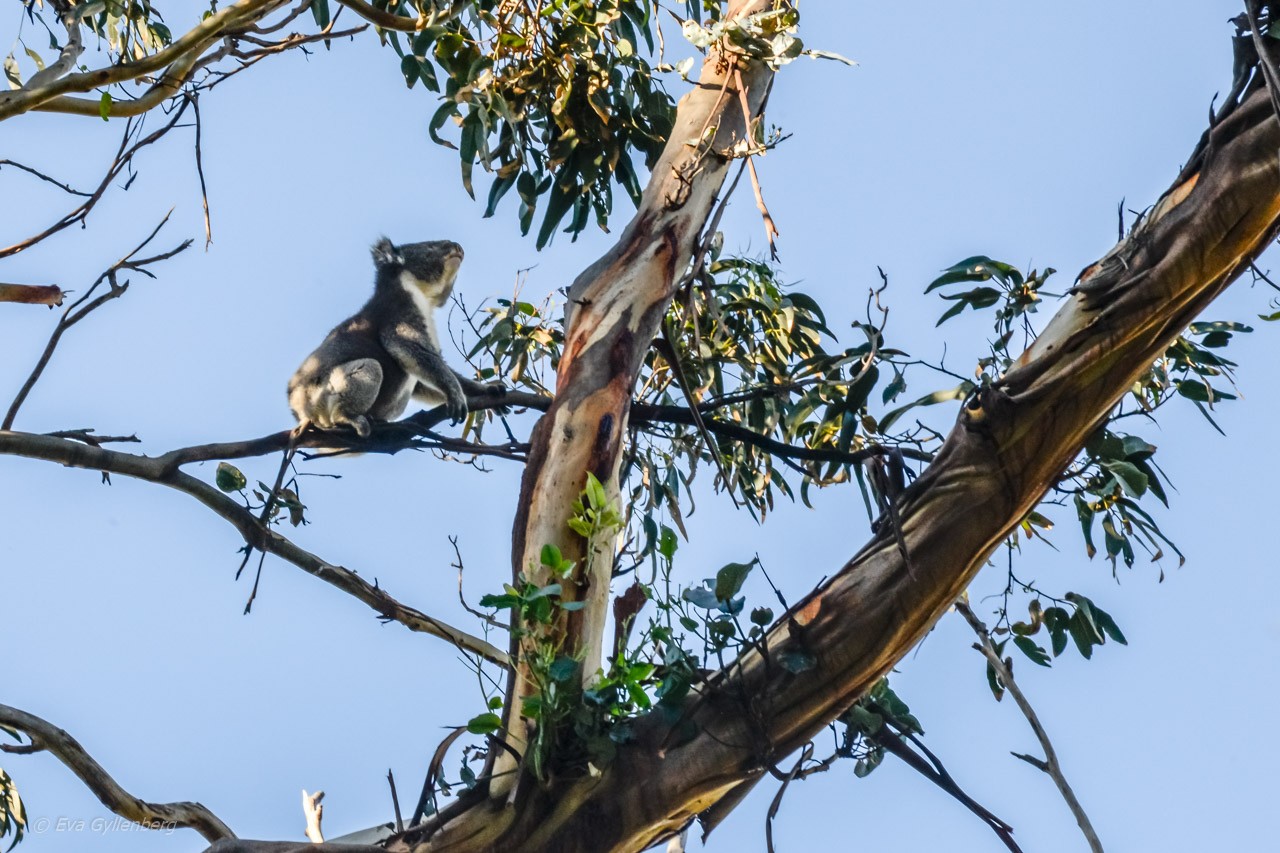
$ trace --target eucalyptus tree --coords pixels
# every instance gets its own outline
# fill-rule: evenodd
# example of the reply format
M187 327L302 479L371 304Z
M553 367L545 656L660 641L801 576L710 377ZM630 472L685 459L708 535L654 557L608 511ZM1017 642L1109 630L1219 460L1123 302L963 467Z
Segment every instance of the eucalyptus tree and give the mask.
M967 309L991 312L995 331L971 378L914 359L887 340L878 292L871 292L854 342L839 344L816 300L782 283L771 261L724 253L720 213L742 179L750 183L772 244L773 225L752 160L780 142L765 120L771 83L796 58L842 59L804 46L800 13L792 0L458 0L237 0L194 14L181 4L23 0L30 30L49 39L5 59L11 90L0 95L0 118L15 128L33 111L129 122L104 181L61 220L2 250L8 258L81 223L138 152L199 115L200 102L227 80L280 53L376 36L394 53L406 84L438 95L429 136L457 156L464 188L485 195L485 214L515 204L520 228L542 247L557 233L608 226L619 190L634 209L611 249L582 269L561 311L517 299L497 300L475 324L471 359L480 377L505 383L505 397L473 399L465 430L444 435L440 410L377 426L370 438L312 431L177 448L153 457L113 448L127 437L20 431L22 405L68 330L124 290L125 273L153 275L190 244L160 245L157 228L71 303L0 425L0 452L149 481L193 497L244 537L245 564L272 555L354 596L385 618L452 643L476 664L506 672L505 691L441 744L415 810L367 839L307 847L314 850L640 850L679 835L696 818L710 830L768 774L789 783L847 757L864 776L890 753L956 796L1016 851L1008 826L962 792L919 740L920 726L885 677L953 605L970 619L983 645L992 692L1011 691L1044 736L1010 671L1007 644L1035 663L1126 637L1105 609L1079 594L1012 583L993 626L984 625L964 603L965 588L994 553L1045 526L1044 500L1074 507L1089 551L1132 564L1137 549L1177 551L1143 504L1167 499L1152 445L1116 420L1181 398L1204 408L1231 396L1222 380L1233 365L1217 351L1246 327L1196 318L1270 244L1280 224L1280 140L1267 3L1251 3L1236 25L1234 83L1168 191L1058 297L1054 316L1037 334L1029 316L1045 303L1053 270L1024 270L982 255L960 260L929 286L950 303L939 324ZM505 649L419 609L288 539L285 526L306 516L294 474L309 450L337 447L371 454L421 447L523 462L523 484L512 502L511 583L480 600L479 620L502 620L510 639ZM692 475L700 467L741 511L764 519L778 498L806 500L814 488L858 488L872 520L870 538L802 598L746 608L740 589L758 563L731 563L683 590L672 583ZM50 750L122 817L194 827L219 851L285 851L294 843L245 840L199 803L148 804L131 796L67 733L25 711L0 705L0 725L18 741L6 751ZM0 772L0 833L22 837L26 823L14 781ZM276 482L252 488L235 460L280 453ZM0 301L62 305L58 287L4 284ZM1044 737L1045 761L1093 847L1101 847ZM446 796L442 780L449 753L463 743L479 761ZM667 62L662 21L675 21L696 56ZM538 413L529 435L493 437L513 409ZM945 434L920 420L940 402L960 401L959 415ZM831 726L841 734L833 755L816 757L813 737ZM81 65L88 38L107 45L107 62ZM944 387L904 400L908 377ZM219 462L212 479L185 470L196 462ZM319 812L311 802L309 836L320 842ZM898 407L873 418L870 401Z

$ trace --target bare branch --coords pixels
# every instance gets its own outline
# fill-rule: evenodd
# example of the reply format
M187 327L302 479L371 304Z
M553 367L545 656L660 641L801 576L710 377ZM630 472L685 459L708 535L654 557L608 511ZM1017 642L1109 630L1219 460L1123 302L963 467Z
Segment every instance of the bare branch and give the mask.
M958 801L990 827L1012 853L1023 853L1012 836L1013 830L1010 825L996 816L961 789L938 758L922 744L919 739L909 732L895 732L886 724L871 739ZM907 745L908 741L916 746L928 759L922 758Z
M148 828L162 829L177 826L193 829L211 843L236 836L227 826L203 805L193 802L158 804L143 801L128 792L67 732L38 717L13 707L0 704L0 723L26 734L34 748L47 751L72 771L108 809L120 816ZM32 751L30 747L11 748L6 745L0 748L7 752L26 753Z
M1050 775L1076 820L1093 853L1103 853L1103 847L1086 813L1064 775L1049 737L1031 705L1015 681L1011 672L996 650L986 626L963 601L957 601L954 606L976 633L981 641L975 646L985 657L1015 701L1038 739L1046 757L1044 762L1029 761Z
M88 446L64 439L27 433L0 431L0 453L57 462L67 466L110 472L166 486L190 495L235 527L248 545L281 558L363 602L376 611L382 619L403 624L411 630L426 633L449 641L461 650L504 667L508 665L507 654L491 644L397 601L376 585L366 581L353 571L330 563L298 546L261 521L251 512L214 487L177 469L161 457L148 457Z
M315 844L324 844L324 839L321 827L323 812L322 801L324 797L324 791L318 791L314 794L310 794L303 788L302 793L302 807L306 823L305 834L310 841Z
M139 151L162 138L176 126L184 113L189 102L185 98L162 127L130 145L132 139L142 126L131 121L127 123L119 146L111 164L100 183L81 205L38 234L7 247L0 249L0 258L4 258L18 253L77 223L83 223L111 184L130 164Z

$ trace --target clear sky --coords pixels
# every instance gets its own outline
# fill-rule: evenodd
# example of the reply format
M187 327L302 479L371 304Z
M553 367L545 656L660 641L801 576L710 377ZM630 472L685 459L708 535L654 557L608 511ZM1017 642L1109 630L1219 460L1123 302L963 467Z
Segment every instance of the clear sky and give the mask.
M475 681L444 642L376 621L369 609L292 567L269 558L253 615L241 616L250 583L232 581L241 542L231 528L184 495L120 478L0 456L0 699L64 726L135 795L155 801L201 800L244 837L302 838L299 789L326 790L325 830L335 836L388 818L387 768L411 801L443 732L483 710ZM1160 3L805 3L802 33L809 45L858 59L859 68L801 59L779 73L768 118L794 136L758 165L778 227L785 277L822 300L833 328L848 332L881 265L889 276L890 339L920 358L942 357L941 302L921 292L939 269L973 253L1062 271L1060 286L1115 242L1117 201L1144 208L1168 185L1204 128L1212 95L1230 88L1233 1ZM449 237L467 249L458 287L468 304L511 294L519 269L532 267L523 293L536 298L564 286L610 243L596 231L538 253L517 232L512 202L489 221L460 188L455 157L426 138L433 96L404 88L395 55L369 34L353 43L265 62L204 99L204 154L215 240L172 261L69 333L16 425L31 432L83 427L140 437L142 452L263 435L292 425L283 390L289 374L332 325L358 306L371 285L368 245L384 232L398 242ZM1045 671L1020 660L1016 672L1055 742L1069 778L1109 851L1256 849L1273 834L1276 674L1279 582L1272 568L1273 434L1280 401L1270 370L1276 329L1263 326L1231 347L1245 400L1218 409L1224 439L1191 409L1172 406L1146 434L1177 490L1160 519L1189 559L1119 570L1085 556L1072 511L1054 510L1056 551L1037 543L1025 548L1018 572L1051 590L1084 592L1116 616L1131 645L1105 645L1089 662L1070 652ZM447 536L458 535L471 601L505 581L518 467L494 460L484 474L419 453L311 463L304 495L313 524L292 534L301 545L378 581L399 599L464 627ZM951 614L902 664L893 684L925 725L927 741L967 792L1013 825L1026 851L1082 850L1085 846L1050 778L1008 755L1039 750L1012 702L994 703L967 628ZM890 758L867 780L855 780L848 762L791 788L774 830L780 849L1002 850L985 825ZM784 505L760 527L709 491L706 477L677 564L691 581L756 553L792 599L841 566L868 537L861 497L850 487L819 494L815 510ZM115 188L79 229L0 263L0 281L51 281L79 290L176 206L163 241L202 236L190 131L139 157L139 176L127 193ZM2 758L29 805L33 853L200 850L198 836L58 824L107 814L60 764L39 756ZM98 181L123 123L31 114L0 124L0 153L83 186ZM0 399L7 405L43 346L57 315L39 308L0 305ZM0 245L36 232L69 206L54 190L6 168L0 171ZM764 851L764 815L777 783L765 781L709 841L708 851ZM964 317L943 327L949 364L966 365L981 351L988 320ZM1241 282L1211 309L1209 319L1249 320L1267 311L1271 293ZM764 232L746 191L725 218L726 246L760 251ZM0 46L12 43L20 18L15 3L0 19ZM975 598L1003 586L999 566L978 577ZM271 479L276 458L244 464L250 478ZM175 32L187 22L173 2L164 7ZM188 469L212 481L213 466Z

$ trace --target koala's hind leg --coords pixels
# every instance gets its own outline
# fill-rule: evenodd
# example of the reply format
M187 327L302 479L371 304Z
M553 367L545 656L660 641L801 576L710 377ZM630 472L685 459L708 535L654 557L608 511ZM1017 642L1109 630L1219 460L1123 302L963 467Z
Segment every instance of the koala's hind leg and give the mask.
M343 363L331 369L326 381L313 390L312 420L320 427L326 429L346 425L352 427L360 437L367 437L372 430L366 415L373 406L382 385L383 374L381 366L376 359L365 358Z

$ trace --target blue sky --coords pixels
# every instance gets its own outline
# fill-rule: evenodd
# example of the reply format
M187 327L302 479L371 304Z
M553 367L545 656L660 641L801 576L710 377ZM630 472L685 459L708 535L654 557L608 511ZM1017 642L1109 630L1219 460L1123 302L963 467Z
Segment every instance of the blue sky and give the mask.
M1230 85L1230 2L1053 5L999 2L894 4L806 4L801 32L809 45L855 58L860 67L799 60L779 74L768 118L794 136L758 166L778 226L785 278L823 301L833 328L847 332L881 266L891 278L889 337L914 355L966 366L980 352L987 320L964 316L934 331L943 304L921 292L939 269L979 251L1021 265L1062 269L1060 286L1114 243L1116 202L1140 209L1167 187L1203 129L1211 97ZM376 621L365 607L289 566L269 559L253 616L240 615L250 584L232 581L240 543L233 530L186 497L143 483L0 457L0 649L0 698L68 729L130 790L146 800L201 800L245 837L302 838L299 789L326 790L326 831L334 836L387 818L386 768L409 800L443 731L483 710L475 680L442 642ZM468 251L457 288L470 305L512 293L518 270L531 267L523 293L538 298L568 284L611 240L595 231L537 253L518 233L511 204L489 221L460 188L455 157L426 138L433 97L404 89L395 56L368 34L354 43L266 62L205 98L203 145L215 240L168 263L69 334L16 425L31 432L81 427L140 436L142 451L262 435L291 425L283 388L290 373L330 326L360 304L372 282L367 246L383 232L397 241L454 238ZM1119 570L1085 557L1072 514L1056 509L1055 551L1037 543L1025 548L1018 571L1049 589L1088 594L1116 616L1131 645L1105 645L1090 662L1070 653L1046 671L1022 661L1016 673L1054 739L1069 778L1109 850L1252 848L1269 835L1279 749L1270 730L1280 620L1266 603L1280 595L1269 557L1273 424L1280 401L1268 370L1275 329L1262 327L1232 346L1244 400L1218 409L1223 439L1192 410L1171 407L1147 436L1178 491L1161 519L1189 560ZM399 599L463 626L448 535L458 535L472 601L507 579L509 530L520 470L498 460L483 474L420 454L311 463L304 495L313 524L294 533L301 545L378 581ZM1084 843L1049 778L1008 755L1039 750L1013 705L993 702L967 628L951 614L902 664L893 684L924 724L928 743L969 793L1009 823L1026 851L1080 851ZM965 851L1001 850L993 834L955 802L891 759L864 781L847 764L791 788L774 831L781 851L840 844ZM852 488L819 494L815 510L784 505L761 527L708 491L706 478L677 563L692 581L755 553L792 599L837 570L867 537L862 499ZM189 132L140 157L137 182L107 195L84 231L72 230L0 264L0 279L83 287L175 206L162 242L202 236ZM0 155L46 169L78 186L97 182L122 123L29 114L0 125ZM101 818L105 810L57 763L39 756L3 758L37 820ZM156 834L52 825L25 843L30 851L193 851L204 846L193 833ZM45 309L0 306L0 401L15 393L56 321ZM0 244L36 232L68 206L43 184L0 169ZM767 781L708 842L708 851L764 851L763 816L776 789ZM763 231L748 192L740 193L725 219L726 246L753 253L763 248ZM1247 321L1268 310L1269 292L1240 282L1207 315ZM974 598L999 590L1005 577L998 566L978 577ZM251 478L269 479L278 463L266 458L242 466ZM0 19L0 44L9 46L19 22L16 8ZM212 465L188 469L211 480Z

